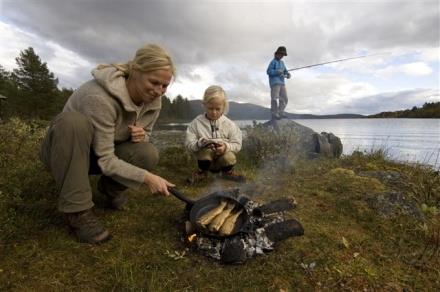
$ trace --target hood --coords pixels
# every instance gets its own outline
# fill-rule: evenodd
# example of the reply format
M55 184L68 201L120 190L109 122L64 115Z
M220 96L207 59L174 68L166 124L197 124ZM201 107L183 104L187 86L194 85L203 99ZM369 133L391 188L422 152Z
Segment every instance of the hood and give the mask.
M96 82L104 89L114 98L120 101L126 111L134 111L138 108L133 102L129 95L125 82L126 80L123 72L113 67L106 67L101 69L95 68L97 69L92 70L92 74ZM161 108L161 98L158 98L149 104L144 104L143 108L147 110L156 110Z
M210 124L211 120L210 120L206 117L205 113L198 115L197 119L206 124ZM223 113L218 119L214 121L216 125L219 125L223 123L226 119L225 115Z

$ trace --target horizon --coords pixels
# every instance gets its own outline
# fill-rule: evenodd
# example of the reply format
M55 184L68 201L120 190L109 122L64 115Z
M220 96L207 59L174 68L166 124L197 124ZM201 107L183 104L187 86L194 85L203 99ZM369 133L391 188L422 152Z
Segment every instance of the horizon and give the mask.
M292 112L286 112L286 113L294 115L304 115L323 116L327 116L346 115L358 115L362 116L367 117L370 115L374 115L379 114L384 112L379 112L370 114L366 114L352 113L346 112L331 114L321 113L323 114L300 114ZM229 101L229 103L248 104L250 105L262 107L267 110L270 111L270 107L259 105L249 102ZM400 109L385 111L388 112L394 112L407 110L411 110L414 106L412 106L409 108ZM192 99L194 100L189 100L192 101L202 101L202 99ZM420 107L422 106L417 106L418 109L422 108ZM436 102L440 102L440 101L436 101ZM186 97L181 96L184 98Z
M31 46L58 79L61 87L76 88L91 78L90 71L99 63L125 62L132 58L136 49L145 43L158 43L170 52L177 68L177 75L166 94L172 99L179 94L190 100L201 99L206 88L213 84L221 85L226 91L230 101L254 104L270 108L270 92L266 70L276 48L281 45L286 46L288 55L283 60L288 69L341 59L367 55L372 56L294 71L291 79L285 80L289 101L286 111L299 114L332 115L342 112L353 112L363 115L420 107L426 102L440 102L440 13L437 0L408 1L404 0L366 1L345 0L341 1L323 0L318 1L286 0L269 1L197 0L177 1L165 0L127 1L120 3L112 1L103 9L102 0L92 0L79 2L47 0L2 0L0 4L0 42L9 45L0 47L0 63L8 72L16 68L15 59L21 52Z

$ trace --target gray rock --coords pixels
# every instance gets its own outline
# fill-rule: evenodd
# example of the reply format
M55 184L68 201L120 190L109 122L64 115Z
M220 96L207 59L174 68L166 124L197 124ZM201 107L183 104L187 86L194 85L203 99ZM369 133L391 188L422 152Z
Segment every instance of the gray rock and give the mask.
M424 220L424 215L419 209L415 200L409 196L401 192L397 191L389 191L389 192L378 194L371 194L367 195L367 202L371 208L377 212L381 216L387 218L393 217L402 214L408 215L413 217L419 220Z
M288 119L283 119L279 120L272 120L262 124L270 130L285 133L287 137L289 135L297 135L296 145L291 145L293 149L302 152L308 158L315 158L320 156L338 158L341 156L343 150L343 146L340 138L331 133L322 132L320 134L314 131L310 128Z
M406 184L406 178L401 173L396 171L378 170L373 170L369 171L362 171L358 173L359 176L375 178L384 183L394 184L398 184L401 185Z

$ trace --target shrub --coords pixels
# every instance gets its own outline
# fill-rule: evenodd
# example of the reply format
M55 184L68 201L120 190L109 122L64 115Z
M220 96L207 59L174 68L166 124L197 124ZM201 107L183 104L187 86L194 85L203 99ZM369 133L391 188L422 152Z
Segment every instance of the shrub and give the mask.
M301 151L297 148L301 146L299 142L299 137L295 129L284 127L281 129L275 130L261 124L260 124L245 128L246 137L243 141L243 150L241 156L247 162L258 166L269 161L271 162L284 163L292 162L299 158Z
M0 125L0 158L0 167L1 171L0 180L0 223L0 237L7 238L16 231L20 210L30 199L34 201L37 196L48 191L49 178L38 158L38 151L41 140L44 135L46 122L36 121L27 122L18 118L12 118L6 123Z

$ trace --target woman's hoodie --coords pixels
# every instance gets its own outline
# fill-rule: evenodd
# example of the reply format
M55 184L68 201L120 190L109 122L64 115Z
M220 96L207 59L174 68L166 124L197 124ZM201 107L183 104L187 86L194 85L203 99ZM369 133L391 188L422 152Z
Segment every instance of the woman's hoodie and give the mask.
M98 158L98 163L104 175L109 176L128 187L137 188L143 183L147 171L118 158L115 154L115 144L131 140L131 135L129 131L129 126L135 125L144 129L146 133L145 141L148 142L154 125L159 115L161 107L161 98L155 99L152 103L138 106L133 103L129 95L126 85L126 80L122 72L113 67L107 67L102 69L95 69L92 71L93 79L85 83L76 90L69 98L63 110L64 112L76 111L85 115L92 122L94 129L94 135L92 145L94 151Z

